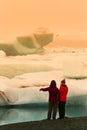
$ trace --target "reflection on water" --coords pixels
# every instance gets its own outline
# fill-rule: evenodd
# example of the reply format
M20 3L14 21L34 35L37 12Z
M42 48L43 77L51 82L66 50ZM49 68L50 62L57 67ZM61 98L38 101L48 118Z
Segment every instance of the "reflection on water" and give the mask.
M24 106L24 107L22 106L18 107L4 108L0 108L0 125L15 123L22 122L33 121L37 120L41 120L46 119L47 113L47 105L43 106L42 104L42 106L36 105L38 106L33 105L35 106ZM80 106L76 107L78 106L73 106L71 107L67 106L66 109L66 116L71 117L87 116L87 106ZM58 113L57 116L58 118Z
M37 106L33 105L34 106L29 106L25 105L27 106L20 106L8 108L3 107L5 108L0 108L0 125L9 124L19 122L24 122L38 120L46 119L47 111L47 106L42 106L42 107L38 105Z

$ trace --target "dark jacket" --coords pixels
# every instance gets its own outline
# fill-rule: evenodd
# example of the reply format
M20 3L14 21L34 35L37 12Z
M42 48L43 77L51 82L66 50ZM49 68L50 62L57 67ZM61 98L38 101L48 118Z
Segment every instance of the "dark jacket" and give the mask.
M48 91L49 93L49 102L54 102L59 101L59 92L58 88L51 85L49 87L45 88L41 88L40 90L44 91Z

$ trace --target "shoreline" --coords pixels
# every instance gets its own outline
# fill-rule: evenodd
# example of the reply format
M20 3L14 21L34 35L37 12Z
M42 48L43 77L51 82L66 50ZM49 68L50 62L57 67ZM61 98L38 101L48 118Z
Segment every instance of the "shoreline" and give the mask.
M32 121L27 122L17 123L5 125L0 126L0 130L58 130L56 129L61 130L86 130L87 128L87 116L85 117L77 117L69 118L71 117L67 118L69 117L63 119L49 120Z

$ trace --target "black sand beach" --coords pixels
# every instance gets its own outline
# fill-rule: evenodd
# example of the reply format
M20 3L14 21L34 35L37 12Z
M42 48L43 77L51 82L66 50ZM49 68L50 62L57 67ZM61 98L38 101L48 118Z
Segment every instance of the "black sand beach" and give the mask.
M22 123L18 123L6 125L0 126L0 130L87 130L87 117L75 117L73 118L67 118L61 119L57 120L59 119L53 120L47 120L35 121Z

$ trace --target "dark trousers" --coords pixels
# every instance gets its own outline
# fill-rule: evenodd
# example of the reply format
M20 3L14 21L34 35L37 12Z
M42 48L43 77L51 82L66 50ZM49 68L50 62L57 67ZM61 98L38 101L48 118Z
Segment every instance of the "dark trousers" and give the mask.
M64 118L65 116L65 106L66 102L59 102L59 118Z
M56 119L56 117L58 106L58 102L49 102L48 107L48 112L47 119L51 119L52 116L52 119Z

